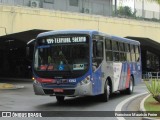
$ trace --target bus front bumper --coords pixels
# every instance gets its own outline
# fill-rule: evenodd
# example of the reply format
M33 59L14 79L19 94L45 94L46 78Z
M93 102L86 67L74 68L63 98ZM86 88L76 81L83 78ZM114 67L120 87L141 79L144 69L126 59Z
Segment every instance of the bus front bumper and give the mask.
M43 86L39 83L35 83L34 81L33 85L34 91L36 95L43 95L58 96L91 96L93 95L92 90L92 83L90 82L86 84L80 85L79 83L76 87L72 88L64 88L63 87L63 92L54 92L55 87L56 88L61 88L62 90L62 87L59 85L55 86L51 89L52 88L41 87Z

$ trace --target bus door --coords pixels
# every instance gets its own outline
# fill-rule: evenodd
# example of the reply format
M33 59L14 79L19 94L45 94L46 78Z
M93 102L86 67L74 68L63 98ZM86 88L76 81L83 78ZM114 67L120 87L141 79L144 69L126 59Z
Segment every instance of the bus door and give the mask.
M92 89L93 93L93 94L97 94L101 93L102 83L102 74L103 76L102 72L102 68L103 54L103 41L101 40L94 40L93 43L93 48L92 63L92 67L93 75L92 73L93 79L93 88L92 86L93 90Z

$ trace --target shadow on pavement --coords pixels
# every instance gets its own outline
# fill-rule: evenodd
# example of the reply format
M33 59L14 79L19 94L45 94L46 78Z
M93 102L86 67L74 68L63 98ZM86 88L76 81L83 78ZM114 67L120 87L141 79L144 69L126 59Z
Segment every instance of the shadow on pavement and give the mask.
M63 107L61 108L65 107L69 107L68 108L72 106L72 107L76 106L74 107L86 107L84 106L88 107L93 105L102 104L110 104L109 102L115 99L126 97L128 95L123 95L118 92L116 93L115 93L110 96L110 100L108 102L104 102L98 97L100 96L96 96L82 97L76 97L70 98L72 97L67 97L63 103L53 102L43 104L36 106L34 106L38 109L50 108L59 107Z

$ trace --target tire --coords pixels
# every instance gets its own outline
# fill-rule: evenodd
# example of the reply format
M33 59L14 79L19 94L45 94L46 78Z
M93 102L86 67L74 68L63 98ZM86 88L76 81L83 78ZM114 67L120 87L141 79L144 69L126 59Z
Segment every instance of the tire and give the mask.
M101 96L102 101L104 102L108 102L109 100L110 91L110 87L108 83L108 81L106 81L104 87L104 92Z
M130 76L129 85L129 89L128 87L125 91L126 94L132 94L134 89L134 83L133 85L134 81L132 76Z
M59 103L63 103L64 102L64 98L66 97L62 96L56 96L57 102Z

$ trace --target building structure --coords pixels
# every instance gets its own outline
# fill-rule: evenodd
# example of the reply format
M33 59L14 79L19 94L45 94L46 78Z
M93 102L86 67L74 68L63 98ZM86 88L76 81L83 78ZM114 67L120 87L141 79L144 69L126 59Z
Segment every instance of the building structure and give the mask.
M160 24L155 22L141 21L130 19L111 17L110 16L107 6L107 0L100 0L101 3L99 3L95 0L78 0L78 6L81 2L81 6L75 8L71 6L69 0L54 0L54 4L53 2L50 9L50 7L43 8L45 5L41 4L45 1L34 1L32 2L28 0L0 0L0 55L1 53L0 60L0 77L21 77L19 78L28 77L32 76L31 72L32 54L30 54L29 59L27 56L28 52L26 52L27 46L27 42L33 39L35 39L38 33L51 30L70 29L92 29L111 34L123 37L131 38L137 40L141 42L143 67L143 71L159 71L160 69L159 65L160 61L159 57L160 55L160 46L159 48L160 41L160 37L158 33L160 33ZM102 8L102 2L106 12L101 13L98 9L98 7L94 7L94 11L92 7L88 7L88 9L91 9L91 12L82 12L82 5L85 1L85 8L90 5L93 6L100 5L99 9L103 9ZM60 1L62 5L66 5L65 9L57 8ZM154 59L155 63L151 62L153 57L147 57L149 56L154 56L155 60ZM31 44L31 50L33 53L33 47ZM52 3L45 3L46 5L49 4L50 5ZM156 68L153 68L153 64L154 64ZM35 5L31 4L35 3ZM89 4L86 3L89 2Z
M159 19L160 21L160 6L157 2L149 0L135 0L135 4L136 16L139 17L147 18L152 19Z
M0 3L3 4L17 6L24 6L36 8L41 8L53 10L67 11L74 12L83 13L94 14L98 15L111 16L112 14L112 0L0 0Z

